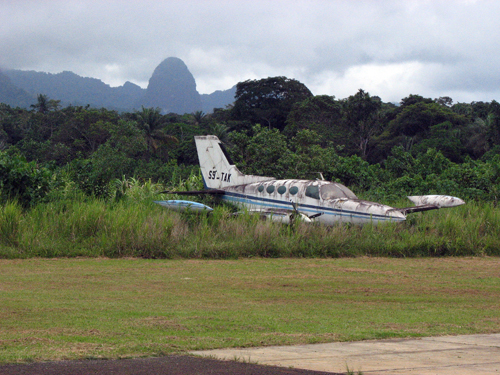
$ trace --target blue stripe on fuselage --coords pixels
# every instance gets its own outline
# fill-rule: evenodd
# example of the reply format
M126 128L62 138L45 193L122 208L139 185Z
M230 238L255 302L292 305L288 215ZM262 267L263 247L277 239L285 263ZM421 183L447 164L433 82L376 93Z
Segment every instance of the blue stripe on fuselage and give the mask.
M367 220L388 221L401 221L405 219L382 215L352 211L348 211L329 207L304 204L299 205L301 212L312 214L321 213L331 215L336 215L342 217L354 217ZM278 208L291 209L292 204L285 201L246 195L244 194L226 191L226 192L221 198L224 200L238 204L260 206L268 208Z

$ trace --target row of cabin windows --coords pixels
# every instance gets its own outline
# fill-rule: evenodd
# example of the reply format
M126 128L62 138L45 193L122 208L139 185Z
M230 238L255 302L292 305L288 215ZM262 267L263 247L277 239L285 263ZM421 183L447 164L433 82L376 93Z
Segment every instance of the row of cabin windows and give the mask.
M309 186L306 188L305 195L307 196L315 199L319 199L319 187L317 186ZM285 191L287 190L286 186L280 186L276 189L274 185L271 185L267 186L266 191L269 195L275 192L275 190L281 195L282 195L287 192ZM296 195L298 192L298 187L294 186L293 186L289 189L289 193L292 195ZM264 192L264 186L260 185L257 190L260 192Z
M270 194L274 193L275 189L275 187L274 185L270 185L266 188L266 192ZM283 194L286 192L286 187L284 186L280 186L276 189L278 193L282 195ZM289 193L292 195L294 195L298 193L298 188L295 186L294 186L289 189ZM264 191L264 187L265 186L261 185L257 188L258 192L262 192Z
M342 198L357 199L356 195L352 191L346 187L342 185L338 184L331 184L327 185L323 185L321 188L321 197L325 200ZM283 195L287 190L286 186L280 186L276 189L274 185L270 185L265 188L262 184L257 189L261 194L265 189L268 194L272 194L276 190L279 194ZM308 197L315 199L320 199L320 190L319 186L310 185L306 187L305 194ZM295 186L292 186L289 190L290 195L296 195L299 189Z

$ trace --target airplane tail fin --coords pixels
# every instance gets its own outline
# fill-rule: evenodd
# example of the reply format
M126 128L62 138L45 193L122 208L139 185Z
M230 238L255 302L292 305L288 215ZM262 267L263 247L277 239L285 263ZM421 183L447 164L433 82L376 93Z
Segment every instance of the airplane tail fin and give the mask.
M211 189L220 189L226 187L246 184L273 179L273 177L269 177L246 175L240 172L234 164L230 160L224 151L223 145L217 137L213 135L195 136L195 141L201 170L205 187Z

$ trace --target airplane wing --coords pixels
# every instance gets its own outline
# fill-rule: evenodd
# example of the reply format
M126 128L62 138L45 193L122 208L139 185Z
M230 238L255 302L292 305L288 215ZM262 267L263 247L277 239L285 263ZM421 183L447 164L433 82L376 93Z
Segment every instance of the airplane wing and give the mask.
M210 190L190 191L163 191L158 193L164 194L168 194L187 195L224 195L226 192L224 190L216 189L210 189Z
M283 223L284 224L289 224L297 220L308 223L312 222L311 218L304 214L295 210L284 209L274 208L268 208L264 209L252 209L245 211L252 214L258 214L262 220L266 220ZM236 212L235 215L239 215L244 214L244 212Z
M183 200L169 200L165 201L155 201L153 202L167 208L178 211L206 212L207 213L214 210L210 207L198 202L187 201Z
M406 215L406 214L431 210L449 207L454 207L465 204L463 200L459 198L445 195L427 195L423 196L407 196L411 201L416 204L416 206L401 208L394 208L393 211L398 211Z
M310 217L295 210L269 208L267 209L257 209L249 210L246 212L258 214L261 219L279 222L285 224L290 224L297 220L308 223L312 222L312 218L319 216L320 214L313 215ZM165 201L155 201L153 202L167 208L178 211L189 211L199 213L209 213L214 210L206 205L197 202L181 200L169 200ZM238 212L233 215L240 215L244 212ZM199 192L190 192L194 194ZM184 193L183 191L178 193Z
M421 212L431 210L438 209L441 207L434 205L420 205L418 206L414 206L402 208L395 208L387 211L398 211L406 215L410 213Z

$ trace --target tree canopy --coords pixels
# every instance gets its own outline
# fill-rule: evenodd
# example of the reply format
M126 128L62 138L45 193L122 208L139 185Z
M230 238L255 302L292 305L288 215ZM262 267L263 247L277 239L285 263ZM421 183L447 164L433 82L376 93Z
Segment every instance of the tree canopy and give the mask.
M27 206L46 197L51 189L72 184L86 194L101 196L113 195L113 180L129 178L169 181L188 176L199 168L193 136L215 134L222 140L239 168L246 173L286 178L317 178L320 171L327 179L345 183L356 190L367 191L375 198L383 196L426 193L449 194L477 199L496 199L500 191L500 104L494 100L489 102L456 103L448 96L433 99L411 94L397 103L384 103L380 98L361 89L344 99L323 95L314 96L301 82L284 77L273 77L259 80L250 80L237 84L235 105L209 114L198 111L181 115L172 113L164 114L157 108L142 107L139 111L120 113L114 110L75 106L60 107L59 101L40 94L36 105L29 110L0 104L0 195L0 199L19 199Z
M253 124L259 123L270 128L275 128L279 130L284 130L286 119L294 104L302 101L313 96L309 89L303 84L296 80L283 77L270 77L270 78L258 80L248 80L237 84L234 107L232 109L233 119L240 120L250 120Z

